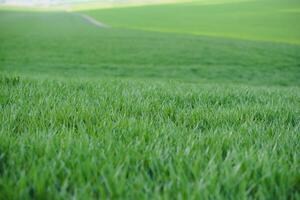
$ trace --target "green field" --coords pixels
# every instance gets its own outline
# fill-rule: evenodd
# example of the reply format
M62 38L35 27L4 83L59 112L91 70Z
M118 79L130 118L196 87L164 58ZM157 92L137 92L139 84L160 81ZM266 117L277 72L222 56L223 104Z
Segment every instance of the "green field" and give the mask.
M300 2L297 0L209 0L199 0L192 3L140 7L112 9L104 10L100 12L98 10L92 11L87 11L87 13L116 27L151 31L166 32L173 32L197 35L213 36L238 39L257 40L262 41L281 42L295 44L300 44L300 28L299 24L300 14Z
M300 6L300 1L259 0L253 1L200 0L195 2L104 9L84 10L73 12L53 11L0 7L0 199L207 199L300 199ZM100 28L88 22L78 13L84 13L113 28Z

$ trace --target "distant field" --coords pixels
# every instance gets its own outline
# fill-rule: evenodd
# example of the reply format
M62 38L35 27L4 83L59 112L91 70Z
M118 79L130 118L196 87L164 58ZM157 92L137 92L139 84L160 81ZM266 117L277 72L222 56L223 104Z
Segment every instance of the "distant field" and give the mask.
M88 11L87 13L96 18L117 27L144 30L164 32L174 32L199 35L215 36L220 37L267 41L292 43L300 44L300 1L296 0L288 0L284 1L278 0L263 0L247 1L243 0L237 1L226 1L217 0L213 1L196 1L193 3L137 7L96 11Z
M300 199L300 69L299 2L290 0L284 1L200 1L191 3L92 10L85 10L81 12L113 27L100 28L90 23L76 12L38 12L28 9L0 9L0 199L212 199Z
M100 29L86 22L78 15L67 13L12 12L0 12L1 35L0 66L4 72L28 75L40 75L52 77L87 78L111 77L132 78L168 79L198 82L223 83L240 83L256 85L289 85L298 86L300 82L300 46L287 44L276 44L268 42L248 41L209 37L202 37L185 34L151 32L118 28L106 29Z

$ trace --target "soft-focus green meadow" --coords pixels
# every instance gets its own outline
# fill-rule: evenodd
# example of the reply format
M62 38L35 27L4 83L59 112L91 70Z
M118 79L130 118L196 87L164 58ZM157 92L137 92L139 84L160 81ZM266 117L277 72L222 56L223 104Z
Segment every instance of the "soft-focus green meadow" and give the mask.
M237 0L233 1L227 0L214 0L210 1L206 0L199 0L191 3L163 5L155 6L134 7L102 10L100 13L98 10L85 12L98 19L106 22L116 27L163 32L173 32L189 34L210 36L239 39L290 43L293 44L300 44L300 28L299 24L300 14L300 1L296 0Z
M298 24L300 4L294 0L280 1L275 0L245 1L224 1L216 0L210 3L201 0L190 3L90 10L79 11L113 27L101 29L87 21L77 12L38 12L31 9L0 9L0 199L205 199L300 199L300 28Z

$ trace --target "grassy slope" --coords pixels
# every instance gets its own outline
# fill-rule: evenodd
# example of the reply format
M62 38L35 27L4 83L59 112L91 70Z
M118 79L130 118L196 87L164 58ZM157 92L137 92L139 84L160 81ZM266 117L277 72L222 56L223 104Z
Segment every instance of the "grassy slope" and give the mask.
M79 199L104 197L136 199L149 198L274 199L299 199L300 162L299 157L300 117L299 61L300 49L297 45L192 36L187 34L159 33L121 29L98 29L86 23L77 16L65 13L1 12L0 13L0 112L0 199L53 198L66 198L75 197Z
M97 11L88 11L87 13L100 20L117 27L167 32L175 32L193 34L244 39L294 43L300 44L300 27L298 22L300 21L300 2L296 0L289 0L285 1L277 0L257 0L255 1L238 1L231 3L225 3L222 1L218 4L206 4L202 1L192 3L152 6L125 8Z
M3 71L11 73L34 74L87 78L96 77L150 78L159 79L170 78L180 80L198 82L229 83L239 83L261 85L299 85L300 77L299 67L300 63L300 47L295 45L266 43L267 42L254 42L213 38L169 33L158 33L119 29L100 29L84 22L79 16L66 13L52 13L0 12L1 35L0 58L0 66Z

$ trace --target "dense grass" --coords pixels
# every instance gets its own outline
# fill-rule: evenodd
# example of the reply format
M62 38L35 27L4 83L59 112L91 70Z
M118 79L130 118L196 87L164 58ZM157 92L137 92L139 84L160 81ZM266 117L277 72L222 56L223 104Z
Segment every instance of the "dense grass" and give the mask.
M1 129L0 133L1 163L0 193L2 199L29 198L68 198L75 197L82 199L94 197L127 198L181 198L244 199L248 198L259 199L299 199L300 169L299 165L300 117L300 90L296 88L285 89L244 87L227 87L207 85L177 83L134 81L120 81L80 82L41 82L22 80L11 77L1 77Z
M208 5L204 8L199 3L154 6L92 11L87 12L113 25L113 29L100 29L88 23L75 13L18 11L0 10L0 199L89 199L93 198L152 199L300 199L300 48L297 35L298 28L287 11L278 23L261 22L269 32L258 29L249 32L250 40L230 39L225 35L218 37L196 36L188 29L184 34L179 30L206 22L195 20L202 16L222 16L229 22L227 6L234 11L247 13L244 6L249 5L249 10L257 8L257 18L251 18L253 24L258 23L263 11L273 20L266 7L258 7L266 1ZM149 31L133 29L144 29L144 25L151 28L168 26L175 28L173 21L180 20L174 11L182 10L190 20L178 23L178 27L170 32L162 30ZM228 23L236 34L242 37L245 24ZM297 7L298 3L293 0L279 3L285 8ZM161 19L151 26L152 19L148 18L149 13ZM270 10L277 9L278 0L269 6ZM140 12L140 19L133 20L134 16ZM282 23L286 29L276 30ZM175 19L162 17L162 13ZM219 24L222 30L227 31L226 27Z

